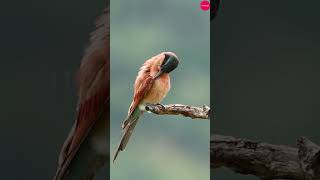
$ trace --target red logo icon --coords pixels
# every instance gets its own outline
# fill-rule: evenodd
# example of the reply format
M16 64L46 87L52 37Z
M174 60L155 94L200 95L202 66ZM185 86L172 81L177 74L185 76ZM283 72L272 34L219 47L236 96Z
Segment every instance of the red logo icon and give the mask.
M210 9L210 2L206 0L202 0L204 1L202 1L201 0L200 7L203 11L206 11Z

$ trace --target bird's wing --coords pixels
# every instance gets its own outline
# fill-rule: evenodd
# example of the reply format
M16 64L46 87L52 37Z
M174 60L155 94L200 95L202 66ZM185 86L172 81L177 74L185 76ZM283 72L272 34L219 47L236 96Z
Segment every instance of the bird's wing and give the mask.
M145 95L150 90L152 86L154 81L153 77L150 76L149 73L144 73L137 77L137 78L135 82L135 88L133 100L129 109L127 118L125 120L122 125L123 131L123 133L120 141L115 154L114 155L113 161L114 163L116 159L119 153L119 152L124 150L132 134L133 130L134 129L141 114L141 111L136 107L138 106Z
M106 108L108 108L109 102L109 92L107 84L108 80L106 79L108 78L106 63L103 63L99 68L97 73L95 73L95 76L88 76L87 82L92 82L87 91L84 100L79 102L79 107L76 121L72 129L69 134L67 139L62 148L59 159L59 165L56 177L57 180L62 177L74 157L79 149L82 143L85 139L89 133L91 129L97 121ZM91 79L91 81L88 80Z
M91 129L105 110L109 108L109 92L110 94L109 77L109 36L108 17L109 13L107 8L102 16L101 16L96 25L98 27L91 36L91 44L88 48L81 64L78 76L79 84L79 98L77 118L62 148L59 158L58 169L54 178L54 180L60 180L66 172L72 160L75 156L84 140L85 140Z
M122 127L124 129L126 128L124 127L128 124L128 120L137 107L141 102L141 101L144 97L150 90L151 89L155 79L151 76L150 71L151 73L151 67L154 61L161 59L164 59L165 57L163 53L159 53L161 54L156 55L145 61L145 62L142 66L135 81L134 87L134 91L133 100L128 111L128 114L126 120L123 122Z
M124 130L125 128L129 122L127 121L131 118L130 117L141 101L151 88L154 82L154 80L152 76L151 76L147 73L144 74L138 78L137 79L135 83L135 87L133 100L130 106L126 120L123 122L122 127Z

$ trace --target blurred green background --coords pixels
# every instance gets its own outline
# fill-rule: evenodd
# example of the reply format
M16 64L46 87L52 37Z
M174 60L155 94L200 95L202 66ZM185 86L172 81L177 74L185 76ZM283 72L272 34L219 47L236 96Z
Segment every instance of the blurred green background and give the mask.
M181 60L180 66L171 74L171 80L172 88L162 104L179 103L198 106L209 105L210 91L209 67L210 63L209 13L199 10L200 1L190 0L180 1L176 0L150 1L146 0L128 1L111 0L111 130L111 154L113 155L121 136L121 124L127 114L133 95L133 84L139 68L145 60L163 51L174 51ZM189 118L178 116L161 116L145 113L139 122L127 147L126 151L120 153L115 164L111 166L111 180L130 180L134 179L147 180L181 180L193 180L197 179L202 180L209 179L209 136L210 128L209 121L203 120L193 120Z

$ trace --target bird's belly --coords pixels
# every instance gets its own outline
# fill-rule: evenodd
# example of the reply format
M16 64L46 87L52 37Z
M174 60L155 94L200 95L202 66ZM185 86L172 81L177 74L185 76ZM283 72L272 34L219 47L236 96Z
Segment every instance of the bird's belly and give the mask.
M142 103L146 103L155 104L160 103L165 97L169 91L170 89L170 82L169 77L163 77L163 78L156 80L150 90L146 95L143 101L145 101Z

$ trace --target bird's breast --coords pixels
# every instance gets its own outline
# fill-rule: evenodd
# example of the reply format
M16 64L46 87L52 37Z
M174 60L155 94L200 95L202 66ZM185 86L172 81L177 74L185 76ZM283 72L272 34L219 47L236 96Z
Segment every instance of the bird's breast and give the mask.
M163 75L155 80L150 90L146 95L143 101L145 102L143 103L148 103L155 104L160 103L165 97L169 91L170 89L170 78L168 74L163 74Z

